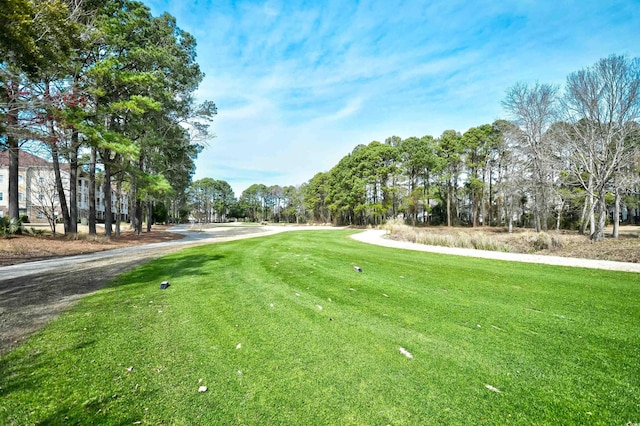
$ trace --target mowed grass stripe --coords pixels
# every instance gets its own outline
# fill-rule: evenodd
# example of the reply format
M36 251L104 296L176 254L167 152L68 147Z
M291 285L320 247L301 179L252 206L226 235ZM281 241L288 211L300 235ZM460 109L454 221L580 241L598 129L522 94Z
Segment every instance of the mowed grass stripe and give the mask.
M640 327L640 288L637 274L501 262L389 249L357 243L348 237L351 231L303 231L190 249L165 257L120 277L112 286L86 298L22 346L0 359L0 424L62 423L142 424L479 424L621 424L640 421ZM168 290L157 289L163 279L172 282ZM413 355L412 360L401 353L400 347ZM207 392L198 393L198 386L208 386Z

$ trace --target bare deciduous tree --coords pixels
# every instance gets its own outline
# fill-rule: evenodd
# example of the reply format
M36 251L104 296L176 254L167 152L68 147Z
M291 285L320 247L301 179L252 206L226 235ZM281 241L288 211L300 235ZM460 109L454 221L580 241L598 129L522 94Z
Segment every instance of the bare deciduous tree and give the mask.
M56 178L51 169L47 168L40 168L29 178L32 180L31 185L30 202L47 220L53 235L56 236L56 223L61 211L61 205L58 192Z
M519 129L517 136L519 148L524 152L529 161L530 186L528 190L533 198L534 225L537 232L547 230L549 191L552 181L553 171L551 149L551 144L546 134L548 129L553 123L556 116L556 109L558 88L554 85L537 83L531 86L523 83L518 83L509 89L502 105L511 116L512 121Z
M637 121L640 117L640 62L638 58L630 60L623 56L612 56L599 60L595 65L569 75L563 100L563 110L566 115L565 120L569 125L565 134L565 142L570 145L573 158L573 172L587 192L594 200L591 207L595 214L594 228L591 237L595 242L604 239L604 228L606 223L607 209L605 198L606 192L613 192L618 206L622 187L625 181L621 176L621 169L632 160L638 149L633 136L637 129ZM616 215L614 225L619 221Z

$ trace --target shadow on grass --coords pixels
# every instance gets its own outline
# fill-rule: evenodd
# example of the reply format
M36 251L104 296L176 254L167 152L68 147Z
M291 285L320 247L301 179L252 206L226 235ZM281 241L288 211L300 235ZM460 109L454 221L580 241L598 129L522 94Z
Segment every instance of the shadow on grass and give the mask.
M64 388L50 388L46 385L51 379L51 373L56 374L55 367L51 370L48 366L55 365L55 356L36 353L15 355L11 354L0 360L0 398L3 402L4 409L0 409L0 424L29 424L48 425L71 424L94 424L131 425L144 419L144 413L135 401L155 399L159 391L154 389L140 390L136 388L123 393L117 381L97 383L82 393L69 394ZM46 406L55 407L55 411L49 413Z
M112 419L107 420L106 415L88 415L88 407L84 410L78 407L75 407L59 411L45 419L36 423L39 425L50 426L64 424L92 424L96 425L100 424L104 424L108 421L108 425L115 425L120 426L136 424L142 424L138 421L141 417L126 416L118 420ZM77 419L83 419L80 421Z
M41 354L33 354L28 357L26 356L15 357L11 355L5 358L0 359L0 400L9 399L14 392L23 391L36 388L38 382L44 380L44 375L36 373L44 371L45 367L49 361L43 358ZM22 362L25 358L31 361L26 363Z
M113 285L118 286L126 285L131 282L153 282L157 281L159 286L161 281L167 280L171 283L172 279L185 276L207 276L216 274L211 267L211 262L221 261L226 257L221 254L206 255L200 254L193 254L191 255L184 255L162 259L140 267L135 270L120 277Z

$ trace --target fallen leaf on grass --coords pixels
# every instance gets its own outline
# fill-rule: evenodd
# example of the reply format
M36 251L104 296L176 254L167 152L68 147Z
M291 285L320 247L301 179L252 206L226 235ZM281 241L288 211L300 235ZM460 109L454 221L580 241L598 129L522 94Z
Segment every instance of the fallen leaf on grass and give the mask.
M501 389L500 391L499 389L487 384L488 385L485 385L486 388L492 391L497 393L501 393Z

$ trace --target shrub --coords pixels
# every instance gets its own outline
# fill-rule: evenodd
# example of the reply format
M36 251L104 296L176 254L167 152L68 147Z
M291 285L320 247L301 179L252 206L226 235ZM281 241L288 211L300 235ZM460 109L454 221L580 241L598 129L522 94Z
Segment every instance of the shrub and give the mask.
M558 236L543 232L540 232L533 236L531 240L532 246L536 251L543 250L553 250L558 249L562 247L562 241Z
M6 217L0 217L0 235L7 237L15 234L19 232L21 228L20 220L13 219L9 219Z
M34 236L41 236L45 234L45 230L41 229L37 229L33 227L30 227L30 231L29 229L28 233Z

